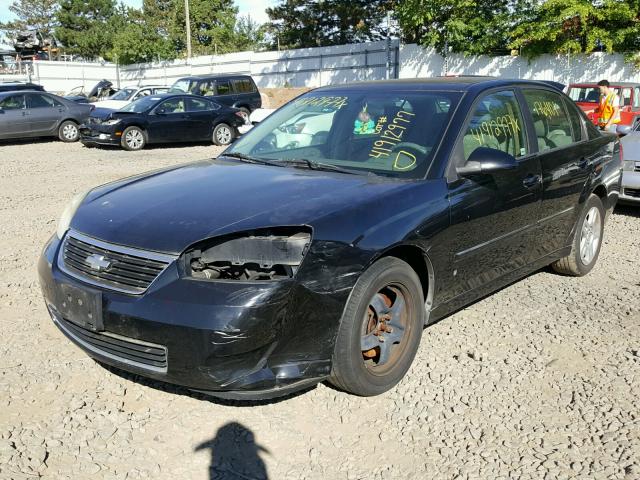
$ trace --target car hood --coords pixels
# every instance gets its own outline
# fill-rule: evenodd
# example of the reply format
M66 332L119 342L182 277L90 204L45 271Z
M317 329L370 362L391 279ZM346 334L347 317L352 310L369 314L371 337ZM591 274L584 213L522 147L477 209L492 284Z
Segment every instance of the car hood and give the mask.
M126 100L125 101L113 100L102 100L104 101L93 102L93 105L97 108L104 108L116 110L121 108L125 106L131 102Z
M414 182L397 181L370 175L355 175L251 164L219 159L199 162L126 179L94 189L85 199L72 220L71 228L108 242L160 252L179 253L193 243L222 234L272 226L312 225L314 220L335 211L374 199L379 199L393 191L405 188Z

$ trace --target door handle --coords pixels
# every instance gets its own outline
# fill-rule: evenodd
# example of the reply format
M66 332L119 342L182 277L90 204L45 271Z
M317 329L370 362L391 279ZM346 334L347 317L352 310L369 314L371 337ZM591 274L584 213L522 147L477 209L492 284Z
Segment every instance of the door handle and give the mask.
M539 184L541 180L541 176L539 175L529 174L528 176L523 179L523 184L526 188L530 189L534 188Z

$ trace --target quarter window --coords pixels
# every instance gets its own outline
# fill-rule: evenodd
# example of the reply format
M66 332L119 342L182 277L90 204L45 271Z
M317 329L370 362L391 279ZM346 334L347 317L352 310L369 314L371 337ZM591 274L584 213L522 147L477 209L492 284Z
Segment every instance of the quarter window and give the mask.
M496 93L488 94L477 103L463 138L464 160L468 160L470 156L477 148L484 147L503 151L517 158L528 153L522 116L519 106L513 91L504 91Z
M572 134L573 141L578 142L582 140L583 136L583 130L582 126L583 124L583 120L579 113L575 104L569 102L565 102L567 110L571 124L572 130Z
M524 90L523 93L528 106L532 114L538 147L539 151L541 151L564 147L570 145L573 141L571 123L565 110L561 96L552 92L541 90Z

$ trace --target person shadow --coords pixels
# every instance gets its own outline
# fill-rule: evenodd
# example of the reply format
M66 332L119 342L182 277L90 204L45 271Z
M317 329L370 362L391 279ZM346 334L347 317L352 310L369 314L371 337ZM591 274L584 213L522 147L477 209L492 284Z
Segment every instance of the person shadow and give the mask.
M221 427L217 432L214 438L199 445L195 448L195 452L206 450L210 450L211 459L209 470L210 480L268 480L268 475L265 463L260 457L260 453L270 454L269 450L257 444L253 432L238 422L230 422Z

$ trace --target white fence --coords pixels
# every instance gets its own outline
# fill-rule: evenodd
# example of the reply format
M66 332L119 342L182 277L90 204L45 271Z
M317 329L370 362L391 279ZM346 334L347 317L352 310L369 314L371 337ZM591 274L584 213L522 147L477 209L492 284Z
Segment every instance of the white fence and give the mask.
M66 92L79 85L89 89L101 79L111 80L116 86L148 84L171 84L178 78L190 75L226 73L240 73L252 75L259 87L313 87L357 81L382 79L386 77L386 66L389 59L391 77L409 78L430 77L449 74L490 75L506 78L542 79L562 82L591 81L607 78L611 81L640 81L640 73L624 62L623 55L598 54L570 56L557 56L545 55L530 61L523 57L505 56L500 57L452 55L446 59L430 49L425 49L413 44L400 46L394 40L387 59L386 41L328 47L266 52L241 52L223 55L197 57L188 62L181 60L118 67L114 64L36 61L33 66L32 80L41 84L49 91Z

